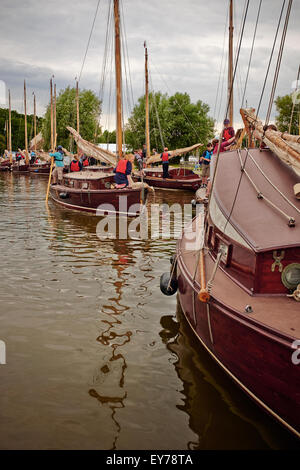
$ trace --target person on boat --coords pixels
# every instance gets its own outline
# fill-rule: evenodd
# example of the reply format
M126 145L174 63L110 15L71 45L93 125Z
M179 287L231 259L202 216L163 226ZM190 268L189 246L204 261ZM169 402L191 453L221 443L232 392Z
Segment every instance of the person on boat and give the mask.
M63 179L64 158L64 153L62 149L62 146L59 145L56 152L50 153L49 152L50 157L54 157L54 161L55 167L52 174L53 178L53 185L57 185L57 182L62 183Z
M30 156L31 156L30 160L30 164L34 164L37 158L35 152L33 151L32 150Z
M70 168L70 172L78 172L82 170L83 165L80 160L75 154L74 157L72 161L71 160Z
M169 171L168 173L169 165L169 157L172 155L168 152L168 148L166 147L165 146L164 151L160 156L160 157L162 160L163 174L163 178L169 178Z
M134 157L136 161L136 163L138 167L139 173L140 171L140 176L142 175L143 169L143 160L141 155L138 150L135 150L134 153Z
M87 156L85 155L83 155L83 157L81 161L82 162L82 166L85 167L89 166L89 160Z
M209 142L206 149L201 156L198 163L202 164L202 182L201 187L206 187L207 185L207 180L209 176L210 172L210 167L211 159L213 152L213 143Z
M229 126L230 122L229 119L226 118L224 121L224 125L223 136L222 142L227 142L227 145L234 142L235 138L235 132L233 128L234 127Z
M131 175L132 171L132 164L134 156L132 155L125 155L127 156L121 158L118 162L117 166L115 167L113 171L115 174L114 178L116 185L117 189L122 189L128 186L129 184L128 176Z

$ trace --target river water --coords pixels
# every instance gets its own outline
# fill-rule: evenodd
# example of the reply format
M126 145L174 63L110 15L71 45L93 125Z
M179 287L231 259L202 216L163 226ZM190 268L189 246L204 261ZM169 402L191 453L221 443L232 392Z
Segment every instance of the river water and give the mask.
M297 440L265 414L241 392L198 344L184 319L176 297L164 297L159 290L159 276L170 268L170 257L175 249L176 239L160 239L141 240L133 239L100 241L96 233L98 218L59 208L50 201L47 209L44 202L47 181L44 177L0 173L0 257L1 271L0 294L1 307L0 338L6 345L6 365L0 365L0 449L95 449L110 450L155 449L159 450L214 449L282 449L299 447ZM189 203L193 193L156 190L155 203Z

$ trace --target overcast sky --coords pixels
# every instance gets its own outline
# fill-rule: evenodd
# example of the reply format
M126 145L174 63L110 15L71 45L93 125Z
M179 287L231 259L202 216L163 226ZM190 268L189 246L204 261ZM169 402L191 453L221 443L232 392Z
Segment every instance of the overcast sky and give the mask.
M224 116L225 105L226 73L225 64L228 41L227 25L229 0L121 0L124 18L134 102L144 93L144 40L147 41L150 63L150 72L154 89L170 95L176 92L187 92L193 101L201 100L210 106L210 115L220 121ZM79 76L98 0L21 0L1 0L0 33L1 48L0 53L0 77L11 90L13 108L22 111L23 79L27 81L28 113L32 112L32 91L36 92L39 115L43 115L49 99L49 78L54 75L58 90L75 83L75 77ZM257 107L283 0L263 0L246 95L248 106ZM109 0L100 0L95 26L80 82L80 88L90 88L98 94L101 77ZM276 92L276 96L291 93L293 83L296 79L300 58L299 50L300 38L300 0L294 0ZM239 109L248 63L259 0L251 0L242 45L235 89L235 119L236 127L240 122ZM235 44L238 38L245 0L235 0ZM109 80L106 80L105 115L101 123L105 127L114 128L114 116L107 118L108 111ZM274 69L273 65L260 114L261 118L265 117ZM222 97L220 84L218 100L216 100L222 57L223 63L220 83L224 83ZM275 65L282 28L281 27L273 62ZM271 117L275 116L275 105Z

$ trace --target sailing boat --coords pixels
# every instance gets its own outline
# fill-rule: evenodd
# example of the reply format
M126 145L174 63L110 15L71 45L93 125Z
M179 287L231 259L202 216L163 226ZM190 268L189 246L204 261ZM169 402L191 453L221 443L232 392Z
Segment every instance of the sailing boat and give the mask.
M299 309L300 291L300 202L294 189L299 182L299 147L295 146L300 137L264 130L252 110L241 110L248 134L262 140L269 148L236 149L220 155L215 173L215 179L208 207L192 221L192 226L187 228L178 243L170 274L162 285L162 290L169 295L175 292L178 286L178 296L183 312L200 343L224 370L254 401L291 432L300 438L300 384L299 353L300 323ZM191 248L191 227L199 238L198 246Z
M89 171L82 171L65 175L63 184L51 185L50 192L53 201L60 205L69 209L84 211L98 215L102 213L107 214L125 214L129 216L137 216L143 209L141 191L147 193L147 188L141 188L139 184L134 183L132 187L127 187L123 189L116 189L114 185L114 174L101 172ZM117 149L119 157L123 156L122 135L122 98L121 75L121 60L120 27L119 0L114 0L115 47L116 96L117 136ZM86 141L72 128L67 128L74 136L77 143L81 150L91 151L101 159L105 159L111 161L108 154L102 151ZM103 210L98 207L102 205Z
M169 176L168 178L163 178L163 172L162 168L155 167L153 168L146 168L143 170L144 174L143 179L148 185L162 189L179 189L196 191L201 185L202 178L191 170L184 168L171 168L168 170ZM159 154L150 156L150 141L149 118L149 102L148 57L148 50L144 42L145 54L145 84L146 134L146 153L147 151L146 165L149 166L154 163L162 163L162 161ZM170 154L169 161L177 156L186 154L199 148L203 144L196 144L192 146L168 152ZM142 178L137 171L134 175L134 180L138 181Z

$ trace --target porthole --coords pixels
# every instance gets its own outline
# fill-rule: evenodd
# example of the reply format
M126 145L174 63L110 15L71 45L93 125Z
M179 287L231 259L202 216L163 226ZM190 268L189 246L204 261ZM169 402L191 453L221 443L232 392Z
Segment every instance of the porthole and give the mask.
M296 289L296 288L300 282L300 264L298 263L292 263L285 267L283 271L281 276L282 282L287 289Z

